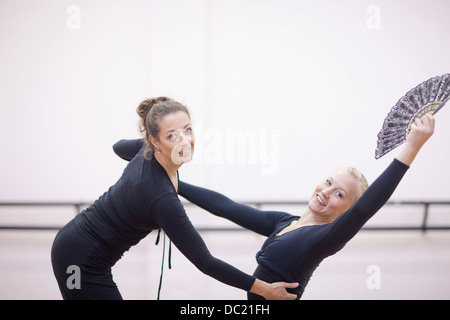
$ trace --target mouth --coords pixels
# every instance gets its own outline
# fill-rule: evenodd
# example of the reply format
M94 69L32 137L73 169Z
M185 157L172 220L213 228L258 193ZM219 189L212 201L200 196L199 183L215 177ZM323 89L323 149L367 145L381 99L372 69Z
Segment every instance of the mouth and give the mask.
M320 205L325 206L326 206L326 205L322 198L317 194L316 195L316 199Z
M179 156L182 157L183 157L187 156L191 154L191 148L187 148L189 149L183 149L179 152Z

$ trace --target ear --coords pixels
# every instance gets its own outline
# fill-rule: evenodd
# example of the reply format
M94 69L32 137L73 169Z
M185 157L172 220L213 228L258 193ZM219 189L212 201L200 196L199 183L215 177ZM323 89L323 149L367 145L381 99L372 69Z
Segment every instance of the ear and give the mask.
M149 139L153 146L155 151L160 149L159 141L151 135L149 135Z

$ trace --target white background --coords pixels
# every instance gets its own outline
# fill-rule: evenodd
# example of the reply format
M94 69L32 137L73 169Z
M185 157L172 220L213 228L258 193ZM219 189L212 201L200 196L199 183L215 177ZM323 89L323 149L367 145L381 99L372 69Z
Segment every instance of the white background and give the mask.
M166 95L185 103L191 110L194 129L199 129L194 163L185 166L179 171L182 179L219 190L236 199L307 199L317 182L340 165L350 165L359 168L372 181L395 155L395 150L376 162L374 154L379 130L389 110L408 90L431 77L450 72L448 1L287 1L260 0L218 1L30 1L0 1L0 107L0 177L0 200L94 200L119 178L125 164L112 153L111 145L120 138L138 138L136 107L144 98ZM444 107L438 114L436 133L394 196L403 199L448 199L450 172L447 168L450 111ZM216 149L220 135L226 137L226 130L248 130L259 133L278 132L278 153L272 155L274 174L264 175L263 169L269 167L258 154L256 165L249 161L220 164L217 159ZM79 29L73 28L75 14L66 12L73 3L79 8ZM378 30L373 23L372 5L379 9ZM231 159L237 159L236 150L223 148ZM272 146L260 139L261 149Z
M0 0L0 201L93 201L120 177L126 163L113 154L112 145L121 138L138 138L136 107L145 98L166 95L188 105L198 140L193 162L179 169L182 180L218 190L237 200L306 200L317 182L340 165L357 166L371 182L391 162L396 150L376 161L374 157L378 133L389 110L408 90L431 77L450 72L450 20L448 16L450 4L447 0L343 1L245 0L157 0L149 1L75 0ZM447 105L437 115L436 133L425 147L393 196L397 200L450 200L448 167L450 127L450 111ZM23 241L34 241L30 234L13 234L11 238L4 231L3 254L11 258L9 251ZM249 154L242 155L233 138L239 136ZM35 298L24 289L15 294L22 298ZM47 239L42 233L44 252L51 243L52 234ZM260 243L243 254L252 258ZM249 142L246 134L256 134L257 140ZM31 215L28 220L40 220L42 215ZM4 222L15 218L7 214ZM3 297L16 297L5 292Z

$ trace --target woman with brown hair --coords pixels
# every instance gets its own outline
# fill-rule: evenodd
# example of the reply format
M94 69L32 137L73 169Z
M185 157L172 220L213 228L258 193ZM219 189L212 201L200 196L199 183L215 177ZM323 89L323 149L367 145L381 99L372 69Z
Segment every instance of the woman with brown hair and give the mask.
M146 236L153 230L162 229L178 249L202 272L226 284L261 295L268 299L295 299L295 295L289 294L285 288L292 288L299 284L275 283L269 284L243 272L212 256L202 239L191 223L178 197L178 170L182 164L191 161L195 145L189 112L185 106L167 97L160 97L143 101L136 110L142 119L141 128L144 134L142 141L144 145L137 150L137 155L128 164L119 180L112 186L89 207L84 210L59 231L52 246L51 258L54 272L61 292L64 299L123 299L112 277L111 269L124 253ZM75 266L80 272L80 286L68 286L70 274L66 272ZM115 146L120 150L120 142Z

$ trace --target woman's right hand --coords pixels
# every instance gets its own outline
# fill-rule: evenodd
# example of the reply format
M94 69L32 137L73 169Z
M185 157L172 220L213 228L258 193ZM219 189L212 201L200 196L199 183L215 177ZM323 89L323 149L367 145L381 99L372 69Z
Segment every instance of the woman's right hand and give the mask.
M296 288L300 284L296 283L276 282L270 284L261 280L256 279L250 291L251 292L262 296L267 300L295 300L297 297L297 295L287 292L286 288Z
M294 288L298 287L298 283L297 283L276 282L269 285L271 287L267 294L263 297L267 300L294 300L298 297L296 296L298 295L289 293L286 289L289 288Z
M433 135L435 127L435 120L434 116L428 114L417 120L411 125L411 130L409 134L406 139L406 142L399 154L396 158L400 161L409 166L411 165L417 154L422 147L429 138Z
M409 135L408 135L406 140L413 148L420 149L424 144L432 135L434 133L435 125L435 119L433 115L428 114L417 120L411 125L411 130Z

